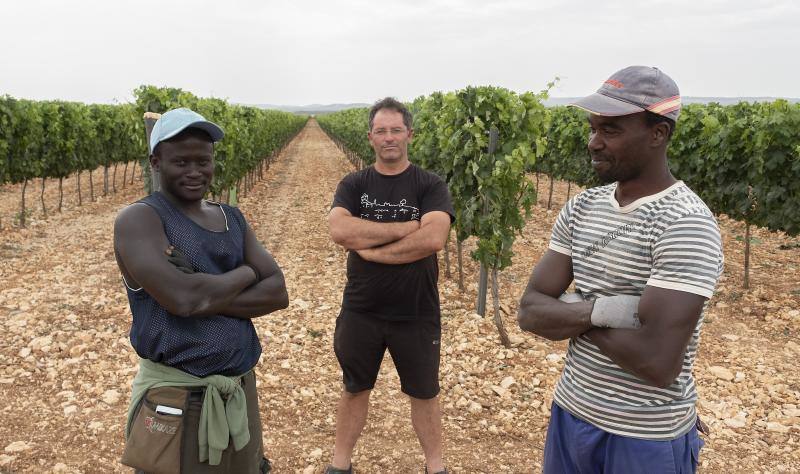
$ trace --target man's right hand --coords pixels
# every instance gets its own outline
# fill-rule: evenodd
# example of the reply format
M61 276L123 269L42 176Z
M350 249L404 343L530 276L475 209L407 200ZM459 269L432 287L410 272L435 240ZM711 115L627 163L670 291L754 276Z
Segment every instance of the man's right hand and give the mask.
M184 254L172 245L171 245L164 251L167 256L167 260L173 265L180 271L187 274L191 274L196 273L192 265Z

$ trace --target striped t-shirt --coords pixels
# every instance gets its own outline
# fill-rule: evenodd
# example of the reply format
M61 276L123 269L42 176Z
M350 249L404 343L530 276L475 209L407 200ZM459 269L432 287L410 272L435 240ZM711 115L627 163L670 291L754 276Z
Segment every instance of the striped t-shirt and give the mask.
M703 201L681 181L657 194L643 197L621 208L615 198L616 184L589 189L572 198L561 211L553 228L549 249L571 256L576 289L586 297L622 295L641 295L647 285L711 297L722 270L723 260L720 232L713 215ZM564 368L554 394L555 402L570 413L610 433L642 439L667 440L682 436L694 425L696 417L695 404L697 397L692 371L703 319L701 315L690 339L679 377L668 387L663 389L651 385L619 367L583 334L570 340Z

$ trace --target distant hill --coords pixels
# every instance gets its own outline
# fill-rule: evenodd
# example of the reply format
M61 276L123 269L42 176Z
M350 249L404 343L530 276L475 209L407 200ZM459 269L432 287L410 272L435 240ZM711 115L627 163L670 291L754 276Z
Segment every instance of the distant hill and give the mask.
M724 105L732 105L741 102L769 102L779 99L774 97L688 97L682 97L682 104L698 103L703 104L714 102ZM554 106L567 105L579 99L579 97L552 97L543 102L547 106ZM795 103L800 102L800 98L785 98L788 102Z
M373 104L359 103L350 103L348 104L313 104L301 106L287 105L261 104L253 104L253 106L265 109L270 109L296 113L301 114L325 114L347 109L369 107Z

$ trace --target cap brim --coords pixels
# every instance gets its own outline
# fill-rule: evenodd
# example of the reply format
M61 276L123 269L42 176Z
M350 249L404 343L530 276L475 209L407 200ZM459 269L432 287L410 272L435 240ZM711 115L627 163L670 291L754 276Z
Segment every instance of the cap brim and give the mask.
M196 128L207 132L210 136L213 142L216 142L220 140L224 137L224 132L220 127L212 122L206 121L196 121L188 124L160 138L159 142L168 140L176 136L185 130L191 128Z
M605 116L621 116L628 115L645 111L644 108L598 93L593 94L568 105L579 108L596 115Z
M224 136L224 132L219 126L212 122L206 121L200 121L189 124L180 131L190 128L195 128L200 129L207 132L211 137L213 142L220 141Z

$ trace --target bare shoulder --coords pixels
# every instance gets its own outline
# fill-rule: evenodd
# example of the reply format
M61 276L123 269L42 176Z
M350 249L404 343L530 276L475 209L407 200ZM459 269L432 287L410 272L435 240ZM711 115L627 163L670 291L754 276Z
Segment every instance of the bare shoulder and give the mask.
M116 237L124 236L131 233L135 234L144 231L149 231L163 227L161 221L156 211L149 206L143 203L133 203L122 209L117 215L114 225L114 232Z

